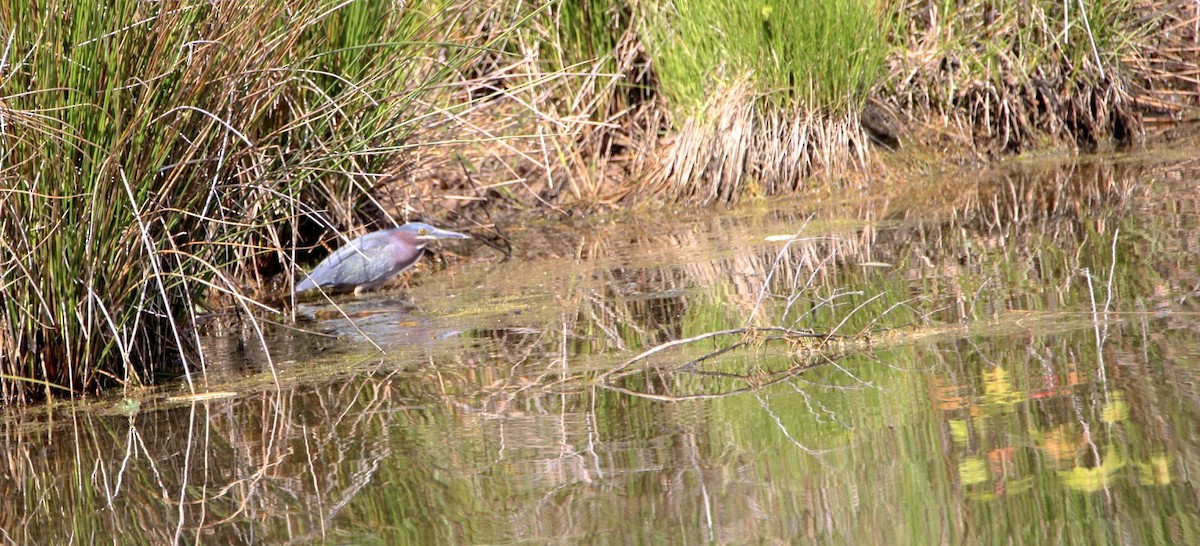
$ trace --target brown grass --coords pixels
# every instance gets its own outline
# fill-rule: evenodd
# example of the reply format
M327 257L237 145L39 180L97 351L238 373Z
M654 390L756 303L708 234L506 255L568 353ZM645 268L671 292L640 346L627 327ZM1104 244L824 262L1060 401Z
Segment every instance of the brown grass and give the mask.
M1177 0L1173 1L1142 1L1137 3L1137 9L1131 16L1131 20L1146 27L1145 36L1128 55L1120 60L1130 69L1135 103L1138 109L1146 114L1147 120L1156 123L1169 123L1196 118L1195 110L1200 104L1200 7L1194 2Z

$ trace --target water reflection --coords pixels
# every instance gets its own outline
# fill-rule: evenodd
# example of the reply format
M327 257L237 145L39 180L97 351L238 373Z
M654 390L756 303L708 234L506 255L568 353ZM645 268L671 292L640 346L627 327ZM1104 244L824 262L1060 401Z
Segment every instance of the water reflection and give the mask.
M56 405L12 414L2 421L6 468L0 490L14 505L0 514L0 527L12 542L413 543L581 542L662 543L838 542L843 543L1108 542L1183 543L1200 532L1197 499L1200 333L1193 317L1200 292L1200 201L1190 189L1191 163L1126 161L1019 167L982 176L967 189L959 178L930 182L938 189L827 205L780 203L693 218L626 219L609 225L559 226L511 232L523 260L477 262L440 272L402 294L301 308L312 320L270 330L272 363L257 355L252 337L215 337L231 354L214 362L208 378L238 397L191 401L170 398L178 389L133 393L143 404L131 417L107 402ZM674 346L640 359L634 356L654 346L722 330L736 332ZM804 338L767 327L842 334L840 339Z

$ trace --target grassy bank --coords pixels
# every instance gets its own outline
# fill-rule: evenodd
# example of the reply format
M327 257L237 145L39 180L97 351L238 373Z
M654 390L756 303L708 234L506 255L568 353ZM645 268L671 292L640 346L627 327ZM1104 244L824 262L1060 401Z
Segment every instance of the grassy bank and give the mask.
M136 384L161 371L185 374L192 382L205 361L195 350L197 315L209 301L223 301L245 312L264 309L243 288L261 274L291 263L308 225L345 229L372 215L369 188L420 121L409 114L475 52L445 45L441 59L428 58L429 44L458 25L460 7L427 2L418 9L395 11L384 4L317 2L295 7L237 3L120 1L100 3L65 1L15 1L0 5L0 18L9 40L4 59L3 191L0 195L0 365L0 395L9 400L90 390L103 378Z
M0 2L0 27L6 36L0 85L0 392L5 400L85 392L104 384L145 382L160 371L195 381L206 363L196 348L201 316L218 307L250 318L269 311L264 302L286 289L291 271L337 245L341 233L416 217L452 224L489 223L501 215L669 202L712 203L794 191L818 180L881 167L877 151L898 146L943 149L948 141L973 153L1011 153L1051 144L1091 148L1136 137L1145 111L1177 113L1196 101L1186 86L1188 65L1171 41L1189 39L1183 6L1112 0L1085 5L1057 2L770 1L739 4L714 0L539 2L437 0L399 5L374 2L311 2L292 5L117 0L101 6L75 0Z

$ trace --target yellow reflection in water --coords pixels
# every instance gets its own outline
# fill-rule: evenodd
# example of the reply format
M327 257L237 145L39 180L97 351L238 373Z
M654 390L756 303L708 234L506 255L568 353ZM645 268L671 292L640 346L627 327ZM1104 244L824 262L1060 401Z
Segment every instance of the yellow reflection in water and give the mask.
M985 391L984 402L990 406L997 406L1010 407L1022 401L1025 397L1021 392L1013 388L1010 381L1009 372L1002 366L997 366L992 369L983 371L983 376Z
M1152 456L1149 462L1137 464L1139 482L1144 485L1166 485L1172 483L1171 470L1171 459L1165 455Z
M1037 438L1037 445L1059 468L1066 468L1072 465L1077 452L1082 445L1081 436L1076 432L1068 429L1064 426L1060 425Z
M964 446L967 445L969 438L969 429L965 420L955 419L949 421L948 425L950 430L951 436L956 445Z
M1129 415L1129 409L1124 400L1124 396L1122 392L1118 391L1111 394L1111 400L1102 408L1101 418L1103 422L1111 424L1120 422L1127 419Z
M979 457L974 456L964 459L959 466L959 471L960 479L963 485L972 485L982 483L988 480L987 466L983 459Z
M1058 472L1059 476L1068 488L1086 492L1093 492L1102 490L1108 487L1115 472L1125 466L1126 460L1109 445L1099 466L1091 467L1077 466L1068 470Z

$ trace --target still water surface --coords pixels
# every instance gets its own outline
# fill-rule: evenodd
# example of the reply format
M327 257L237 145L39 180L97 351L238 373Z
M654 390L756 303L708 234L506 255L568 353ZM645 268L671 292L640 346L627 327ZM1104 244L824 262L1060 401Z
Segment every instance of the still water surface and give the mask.
M696 213L664 211L611 219L501 227L513 256L484 246L463 250L467 258L416 276L407 289L339 301L341 312L317 301L301 305L294 325L268 328L269 361L252 334L211 336L207 390L231 393L208 400L171 400L182 388L130 392L139 409L91 400L13 412L3 420L2 540L18 544L178 543L483 544L507 543L1200 544L1200 316L1200 174L1195 161L1158 153L1063 164L1021 165L913 182L910 187ZM635 360L647 348L725 330L735 332L669 347ZM824 341L795 332L839 334Z

